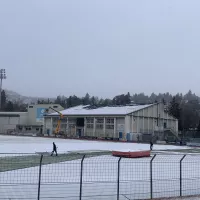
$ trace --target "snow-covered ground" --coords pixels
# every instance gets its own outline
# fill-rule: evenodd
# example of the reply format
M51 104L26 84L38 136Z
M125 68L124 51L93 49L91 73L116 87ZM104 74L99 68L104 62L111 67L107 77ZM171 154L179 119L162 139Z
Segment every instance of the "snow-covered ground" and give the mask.
M1 153L29 153L51 151L53 141L58 145L59 151L65 152L69 151L88 150L138 150L149 150L149 144L138 144L90 141L54 139L27 137L0 136L0 149ZM83 163L83 171L82 200L116 200L117 196L118 158L110 156L102 156L100 157L86 158ZM42 166L41 187L41 200L57 200L61 199L78 200L80 191L80 180L81 160L75 160L60 163L44 165ZM120 164L120 173L119 186L120 200L135 199L150 199L151 184L150 173L150 158L132 159L128 159L122 158ZM183 155L175 155L157 155L153 161L152 176L152 185L153 197L172 197L180 195L180 160ZM39 167L28 168L0 173L0 199L4 199L8 200L37 199L38 185ZM196 156L189 155L183 160L182 169L182 195L196 195L200 194L200 156ZM154 149L158 150L171 149L179 149L184 147L161 145L155 145Z
M127 143L99 141L93 141L77 140L46 138L30 137L8 136L0 136L0 153L27 153L44 152L48 152L52 151L52 142L55 142L58 147L58 151L61 152L73 151L86 150L120 150L126 150L130 151L135 150L149 150L149 145L147 144ZM188 147L184 147L165 145L154 145L154 150L176 149L181 149L186 148Z

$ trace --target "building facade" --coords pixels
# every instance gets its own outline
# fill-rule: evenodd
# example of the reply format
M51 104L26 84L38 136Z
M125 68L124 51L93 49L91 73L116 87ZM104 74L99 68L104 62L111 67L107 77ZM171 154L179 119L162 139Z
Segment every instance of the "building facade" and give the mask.
M42 133L43 131L44 118L45 110L49 109L49 114L50 113L54 112L54 111L48 108L51 107L59 111L65 109L61 106L57 104L34 104L28 106L27 112L0 112L0 133L8 133L12 132L27 133Z
M90 137L101 138L122 139L126 140L128 137L128 135L133 135L129 137L136 138L135 134L139 136L143 135L156 136L163 140L165 130L171 131L174 135L178 134L178 120L169 115L165 110L165 105L161 104L142 105L134 106L106 107L93 109L89 106L79 106L61 111L64 117L61 122L60 130L68 137ZM57 113L52 113L46 116L45 115L44 126L44 134L53 134L57 125L59 117Z
M19 123L20 115L20 113L14 112L16 113L10 112L1 112L0 115L0 133L9 133L15 131L16 131L17 124Z

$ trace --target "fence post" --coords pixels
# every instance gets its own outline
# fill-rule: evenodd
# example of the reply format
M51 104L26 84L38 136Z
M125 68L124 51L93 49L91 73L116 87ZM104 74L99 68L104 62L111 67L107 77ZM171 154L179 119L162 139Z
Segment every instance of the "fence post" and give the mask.
M185 155L181 158L180 163L180 197L182 197L182 163L183 159L187 156Z
M119 192L120 186L119 188L120 184L120 166L121 156L118 161L118 171L117 184L117 200L119 200Z
M38 196L37 200L40 200L40 193L41 179L41 173L42 165L43 155L41 155L40 160L39 171L39 175L38 188Z
M155 154L150 161L150 187L151 199L153 199L153 165L152 167L153 163L154 158L155 160L156 155L157 154Z
M81 166L80 179L80 189L79 200L83 199L82 198L82 183L83 169L83 163L85 156L84 154L81 161Z

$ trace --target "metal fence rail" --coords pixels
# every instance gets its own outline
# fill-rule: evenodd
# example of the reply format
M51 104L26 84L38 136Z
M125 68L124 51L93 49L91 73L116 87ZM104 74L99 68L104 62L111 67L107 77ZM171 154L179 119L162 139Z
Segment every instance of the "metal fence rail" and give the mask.
M52 157L48 155L22 154L0 154L0 199L11 200L20 200L24 199L29 200L45 200L49 199L54 200L64 199L71 200L120 200L147 199L196 195L200 195L200 155L155 155L149 158L134 159L130 159L114 157L108 155L93 157L77 154L63 154L56 157Z

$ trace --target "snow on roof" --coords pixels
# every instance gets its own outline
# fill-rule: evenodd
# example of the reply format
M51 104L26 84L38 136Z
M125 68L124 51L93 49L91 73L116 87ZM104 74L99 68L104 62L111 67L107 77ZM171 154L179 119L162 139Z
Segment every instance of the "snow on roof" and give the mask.
M108 107L92 108L88 105L85 106L83 105L78 106L66 109L67 110L60 111L62 114L67 116L69 115L73 116L72 115L76 116L81 115L126 115L132 113L150 106L154 104L148 104L150 105L145 105L127 106L122 106L116 107L118 106L112 107ZM52 113L47 116L53 116L58 115L58 113Z

